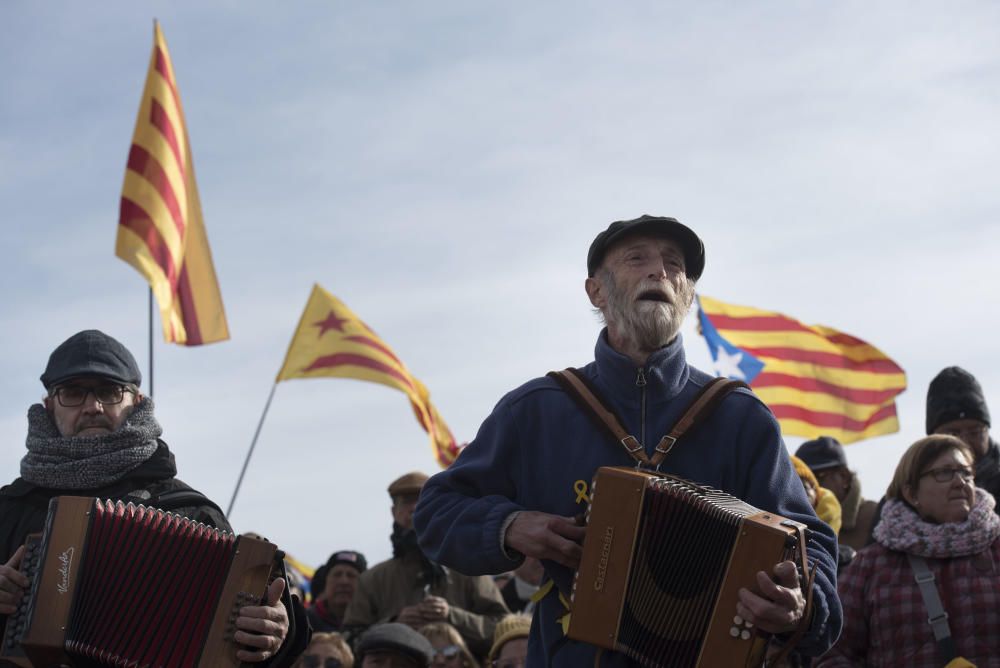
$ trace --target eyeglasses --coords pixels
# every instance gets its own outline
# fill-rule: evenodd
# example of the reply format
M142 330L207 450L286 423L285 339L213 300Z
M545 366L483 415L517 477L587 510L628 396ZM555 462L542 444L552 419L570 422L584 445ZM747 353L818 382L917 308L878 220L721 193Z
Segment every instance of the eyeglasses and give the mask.
M119 384L103 384L92 387L71 384L58 387L53 393L62 407L78 407L86 402L88 395L93 394L96 400L103 405L113 405L120 404L123 400L125 392L130 392L134 391Z
M453 658L459 655L460 651L460 647L454 644L450 644L434 651L435 656L442 656L447 659Z
M966 467L941 467L939 468L931 469L921 474L920 477L933 476L934 480L940 483L944 483L951 482L956 474L960 476L966 482L973 480L974 476L974 472L970 469Z
M328 657L324 658L317 655L305 654L301 656L301 664L303 668L343 668L343 664L339 659L332 657Z
M508 658L510 659L498 660L494 660L492 663L493 668L526 668L526 658Z

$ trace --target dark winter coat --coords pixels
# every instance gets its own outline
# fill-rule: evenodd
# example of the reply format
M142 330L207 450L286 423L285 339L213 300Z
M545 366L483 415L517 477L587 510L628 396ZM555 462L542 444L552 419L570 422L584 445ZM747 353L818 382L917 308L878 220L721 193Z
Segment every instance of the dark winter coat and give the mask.
M448 469L432 477L424 486L413 518L422 548L431 559L466 573L494 573L512 570L520 563L506 554L501 545L503 523L514 511L535 510L570 517L582 511L583 491L599 466L633 466L634 462L620 445L605 435L552 378L533 380L503 397L471 443ZM836 592L836 538L832 530L816 517L790 461L776 421L765 405L747 389L728 394L708 421L681 438L665 460L662 470L727 492L755 506L808 525L813 533L807 549L809 560L817 564L813 624L800 645L806 653L819 654L831 645L841 629L841 611ZM680 336L638 368L629 358L613 350L602 332L596 347L596 360L581 370L621 419L624 427L651 451L712 377L687 365ZM594 665L596 647L565 639L556 620L565 613L558 591L569 592L573 575L569 568L543 561L547 575L557 585L537 604L529 642L529 665L576 668ZM621 654L606 652L600 666L635 666Z

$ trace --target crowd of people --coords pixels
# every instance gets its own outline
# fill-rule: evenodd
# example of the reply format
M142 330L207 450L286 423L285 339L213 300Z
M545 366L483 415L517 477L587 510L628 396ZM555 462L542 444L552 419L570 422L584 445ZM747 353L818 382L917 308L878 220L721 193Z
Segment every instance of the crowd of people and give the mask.
M371 566L357 550L339 549L315 572L309 597L290 596L282 572L268 586L262 601L247 601L234 616L238 660L259 665L306 668L422 668L637 666L635 658L566 637L573 577L580 564L591 478L598 466L650 467L712 487L808 528L804 565L790 559L767 565L724 614L770 638L773 662L802 666L1000 666L1000 526L995 495L1000 494L1000 450L989 434L990 416L982 388L973 376L959 367L947 367L931 382L927 396L926 433L905 452L881 501L865 498L840 442L827 435L805 442L790 456L774 416L749 388L730 385L713 397L711 411L688 423L689 408L716 386L712 377L688 365L678 331L693 302L694 287L705 267L705 248L696 233L672 218L647 216L613 223L593 240L587 259L586 293L605 325L596 342L594 361L573 373L628 435L614 439L594 420L600 409L587 408L551 375L532 380L504 396L454 464L433 477L410 471L389 483L392 558ZM222 530L232 530L218 505L177 479L177 465L166 443L134 358L122 344L100 331L86 330L73 335L53 351L41 379L46 398L28 409L27 449L18 478L0 490L0 623L15 612L30 583L20 569L28 536L43 530L50 499L65 495L92 496L158 507Z

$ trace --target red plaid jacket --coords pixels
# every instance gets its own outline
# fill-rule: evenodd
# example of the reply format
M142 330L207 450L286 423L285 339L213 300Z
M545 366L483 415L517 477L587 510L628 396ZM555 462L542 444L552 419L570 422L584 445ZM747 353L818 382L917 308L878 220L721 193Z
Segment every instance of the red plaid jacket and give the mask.
M844 612L844 627L840 639L816 664L817 668L872 667L942 668L945 664L928 621L928 614L906 555L876 543L861 550L840 579L838 589ZM1000 666L1000 538L984 552L977 555L947 559L927 559L928 566L934 574L942 603L949 616L948 622L959 654L980 668Z

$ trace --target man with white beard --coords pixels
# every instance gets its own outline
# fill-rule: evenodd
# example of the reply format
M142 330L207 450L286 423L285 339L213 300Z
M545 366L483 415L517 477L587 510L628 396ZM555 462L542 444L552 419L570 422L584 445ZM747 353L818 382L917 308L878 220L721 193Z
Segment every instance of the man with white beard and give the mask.
M413 520L427 557L467 574L512 571L526 555L540 559L552 584L536 607L529 645L529 666L594 666L597 647L568 639L557 621L565 615L574 570L579 566L584 529L576 518L588 502L588 486L598 466L634 466L627 451L602 431L551 376L532 380L504 396L454 464L425 483ZM595 360L578 370L590 387L650 456L711 377L687 364L679 330L692 302L696 283L704 267L704 246L696 233L673 218L646 216L613 223L595 238L588 252L586 294L606 325L596 341ZM803 655L818 655L827 649L839 635L843 618L836 592L836 538L831 529L817 519L794 472L774 417L752 392L743 388L726 395L709 419L682 437L662 462L662 471L728 492L757 507L809 525L808 559L816 568L811 617L804 619L805 599L795 565L786 561L757 576L759 594L743 589L733 614L782 640L804 630L797 649ZM606 652L598 657L601 667L639 665L620 653Z

